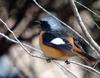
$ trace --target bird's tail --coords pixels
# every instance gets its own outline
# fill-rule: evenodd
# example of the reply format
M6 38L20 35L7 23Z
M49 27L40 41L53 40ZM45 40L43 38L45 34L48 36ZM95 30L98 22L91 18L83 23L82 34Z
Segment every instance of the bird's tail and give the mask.
M97 60L96 58L84 52L80 52L78 53L84 57L82 59L92 66L94 66L96 64Z

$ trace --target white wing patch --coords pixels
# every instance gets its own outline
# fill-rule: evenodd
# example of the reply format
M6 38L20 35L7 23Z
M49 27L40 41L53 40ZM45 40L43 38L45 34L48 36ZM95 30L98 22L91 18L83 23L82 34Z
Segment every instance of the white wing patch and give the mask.
M51 43L58 45L62 44L66 44L65 43L61 38L56 38L52 40Z

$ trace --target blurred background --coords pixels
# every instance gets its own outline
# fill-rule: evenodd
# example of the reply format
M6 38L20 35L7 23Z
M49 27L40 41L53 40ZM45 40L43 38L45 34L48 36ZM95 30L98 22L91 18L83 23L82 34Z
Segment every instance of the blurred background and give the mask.
M49 78L72 78L71 74L69 74L66 70L67 74L66 76L64 73L64 71L63 71L53 63L48 63L44 60L32 57L25 52L19 45L12 42L6 39L2 36L0 36L0 78ZM33 23L33 21L37 21L38 20L43 16L49 15L47 13L42 10L31 0L0 0L0 17L9 27L16 35L18 39L22 42L23 42L40 50L40 48L38 42L38 36L41 30L40 26ZM47 10L69 25L79 33L83 36L85 37L80 27L79 26L77 21L75 17L74 16L72 9L70 5L69 0L37 0L37 2ZM81 6L76 3L77 7L84 22L89 32L95 41L100 45L100 22L100 18L99 18ZM78 66L73 64L67 65L63 64L63 66L67 67L75 74L80 78L100 78L100 77L96 76L96 74L92 74L89 72L85 70L84 70ZM99 15L100 15L100 0L76 0L86 6L95 12ZM1 32L13 39L14 39L11 33L6 29L4 25L0 22L0 32ZM82 41L82 44L86 51L90 53L91 55L95 55L95 51L94 53L87 44L86 45L84 41ZM40 52L34 51L32 49L26 48L31 52L39 56L40 56L39 53ZM69 59L72 60L78 61L84 63L77 57L73 57ZM98 64L97 70L99 70L99 66L100 67Z

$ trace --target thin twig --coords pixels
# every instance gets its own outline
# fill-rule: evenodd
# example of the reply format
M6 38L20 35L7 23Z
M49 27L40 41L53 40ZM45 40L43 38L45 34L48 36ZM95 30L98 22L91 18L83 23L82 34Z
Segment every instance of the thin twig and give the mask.
M86 9L93 14L99 18L100 18L100 15L99 15L87 7L79 2L75 0L75 2Z
M100 26L95 22L94 23L99 30L100 30Z
M88 32L88 31L85 26L80 16L77 8L74 2L74 0L69 0L70 2L75 15L82 30L88 40L89 43L90 41L90 43L95 49L99 54L100 57L100 48L98 44L96 43Z
M53 17L64 25L66 26L78 36L86 42L91 48L91 49L95 50L96 53L99 57L100 55L89 42L84 38L76 31L70 27L70 26L59 19L54 15L45 9L39 4L38 3L36 0L33 0L38 7L42 9L42 10L48 14Z
M100 15L99 15L87 7L81 3L75 0L76 3L83 7L90 12L99 18L100 18ZM99 30L100 30L100 26L95 22L94 23Z
M10 33L12 33L12 35L13 35L15 39L18 43L25 51L26 52L30 55L30 56L39 58L44 59L45 59L45 58L33 55L30 51L25 48L22 43L18 40L16 36L6 23L0 18L0 20L5 26Z
M100 72L95 69L91 67L77 62L73 61L68 61L71 63L78 65L83 68L89 71L90 72L94 72L98 75L100 76Z
M69 72L72 76L73 75L74 78L80 78L76 76L73 72L66 68L62 65L55 61L52 61L65 73L63 74L68 75L68 74ZM65 72L66 70L68 73Z
M18 44L19 43L15 40L11 38L10 38L4 34L0 32L0 35L4 37L8 40L14 43ZM34 48L34 47L22 42L21 42L23 45L33 50L37 51L42 54L42 51L38 49Z

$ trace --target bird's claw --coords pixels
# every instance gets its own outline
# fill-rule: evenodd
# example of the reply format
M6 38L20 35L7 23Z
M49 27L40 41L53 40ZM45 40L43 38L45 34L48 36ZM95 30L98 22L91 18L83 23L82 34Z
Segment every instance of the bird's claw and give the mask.
M66 65L67 64L69 64L71 63L67 60L65 60Z

